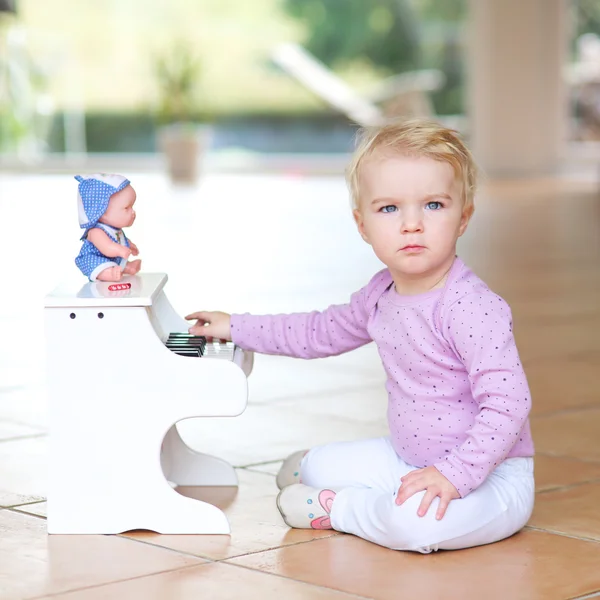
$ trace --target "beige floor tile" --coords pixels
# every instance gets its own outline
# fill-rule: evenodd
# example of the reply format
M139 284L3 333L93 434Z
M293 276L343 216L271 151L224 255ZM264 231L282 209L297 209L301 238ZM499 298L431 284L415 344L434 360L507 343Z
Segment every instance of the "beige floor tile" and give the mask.
M352 391L344 391L316 394L310 398L298 399L284 399L278 402L277 406L283 408L292 410L298 414L304 413L313 416L317 419L324 419L331 422L340 417L348 420L371 424L379 427L387 434L387 415L388 395L383 383L375 385L369 384L355 387Z
M600 406L600 396L598 392L600 361L600 354L598 352L596 360L592 362L589 357L582 356L572 359L562 357L541 359L525 364L525 368L533 399L532 415L540 415L555 411L593 406Z
M350 391L358 387L363 388L369 385L384 386L385 376L377 350L373 343L349 354L317 360L300 360L291 358L257 354L253 371L248 381L250 400L253 404L278 401L289 398L296 399L310 398L316 395L324 395Z
M4 442L0 443L0 487L6 492L28 497L45 498L47 486L47 461L46 457L47 441L46 437L36 437Z
M47 518L47 501L42 502L38 502L22 505L15 508L14 510L32 515Z
M570 535L596 539L600 542L600 483L591 483L575 487L571 489L551 491L537 495L533 514L528 524L530 526L563 533Z
M584 320L574 322L570 319L564 319L543 323L525 323L515 327L515 335L521 358L525 362L544 359L554 358L582 352L597 353L600 349L600 337L596 333L600 328L600 315L594 315ZM559 378L560 374L556 372L555 377Z
M311 414L309 402L298 401L286 406L280 406L279 403L272 404L250 405L240 416L233 418L190 419L182 422L178 425L182 438L194 449L218 456L237 466L243 466L258 462L281 460L296 450L330 442L375 437L386 435L388 430L385 420L367 422L339 415L334 419L318 418L315 414Z
M28 425L39 431L47 428L47 405L45 388L41 384L21 387L13 391L0 394L0 419ZM41 377L39 368L33 370L29 367L26 369L28 378ZM43 322L38 324L43 327Z
M582 410L555 414L532 419L532 430L535 444L538 451L553 455L577 458L585 460L600 462L600 408L598 409Z
M231 563L381 600L404 598L460 598L464 600L565 600L600 589L600 544L529 530L498 543L466 550L425 555L392 551L369 543L352 536L345 536L316 541L308 545L298 545L233 559Z
M536 491L542 491L551 489L600 479L600 464L589 463L574 459L555 457L538 454L535 457L535 473Z
M278 492L273 477L265 474L239 470L240 487L237 496L233 496L236 488L188 488L183 490L186 494L208 501L222 508L229 518L231 527L231 536L219 535L160 535L146 531L128 532L125 536L152 544L212 559L220 559L268 549L290 544L294 544L339 534L329 531L301 530L290 530L283 521L276 506L276 496Z
M354 596L296 581L221 563L203 565L104 586L60 595L52 598L68 600L112 600L116 599L139 600L257 600L274 599L297 600L351 600Z
M47 536L45 520L4 509L0 511L0 583L2 600L21 600L127 579L202 563L200 559L179 554L116 536Z

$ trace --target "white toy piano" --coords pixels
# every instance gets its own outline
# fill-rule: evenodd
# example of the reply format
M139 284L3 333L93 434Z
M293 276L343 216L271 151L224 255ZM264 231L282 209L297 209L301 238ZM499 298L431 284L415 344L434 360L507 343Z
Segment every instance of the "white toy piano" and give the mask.
M135 529L146 529L169 534L228 534L230 530L227 518L218 507L177 493L175 486L237 486L237 478L233 467L221 459L190 449L179 436L175 423L191 417L236 416L243 412L247 403L247 379L252 367L253 355L230 343L206 343L205 338L186 334L191 324L177 314L164 293L167 274L145 273L122 278L128 289L102 282L60 286L45 298L49 442L48 532L56 534L113 534Z

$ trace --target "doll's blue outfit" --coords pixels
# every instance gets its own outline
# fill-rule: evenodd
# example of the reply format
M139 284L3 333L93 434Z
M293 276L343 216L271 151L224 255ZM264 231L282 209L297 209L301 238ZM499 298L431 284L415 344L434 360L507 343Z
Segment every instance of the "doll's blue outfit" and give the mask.
M124 268L127 263L127 259L116 257L107 257L98 250L95 245L85 239L87 232L84 235L84 242L79 254L75 260L76 264L83 274L88 277L91 281L95 281L99 273L107 268L117 266ZM102 223L97 223L95 227L102 229L110 238L113 241L130 248L129 242L122 230L114 228Z
M130 184L129 180L119 175L105 174L96 174L88 176L76 176L75 179L79 182L78 193L78 208L80 227L86 230L81 238L83 245L75 261L76 265L90 281L95 281L99 273L108 268L115 266L124 268L128 260L124 258L106 257L87 238L90 229L97 227L103 230L111 240L130 248L129 242L121 229L117 229L98 221L107 210L110 197Z

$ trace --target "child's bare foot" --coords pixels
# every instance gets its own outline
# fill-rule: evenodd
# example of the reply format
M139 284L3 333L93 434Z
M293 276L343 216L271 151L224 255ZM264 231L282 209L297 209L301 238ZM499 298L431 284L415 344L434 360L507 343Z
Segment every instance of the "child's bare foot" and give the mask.
M118 266L114 266L103 270L97 275L96 279L100 281L113 282L120 281L122 277L123 273L122 269Z
M124 273L128 275L133 275L137 274L140 270L141 266L141 261L142 260L138 259L127 263L124 269Z

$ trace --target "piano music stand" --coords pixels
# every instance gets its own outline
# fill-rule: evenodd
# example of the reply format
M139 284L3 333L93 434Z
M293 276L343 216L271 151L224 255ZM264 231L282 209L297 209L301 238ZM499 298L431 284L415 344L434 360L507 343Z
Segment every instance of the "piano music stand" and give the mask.
M247 377L251 371L253 354L230 345L230 359L180 357L163 344L170 332L186 332L190 324L174 311L163 290L168 276L159 272L124 277L122 281L131 283L131 289L110 292L105 281L59 287L45 298L48 409L50 425L49 444L48 532L59 534L113 534L135 529L144 529L173 534L229 534L228 519L220 509L210 504L180 495L170 484L186 486L238 486L235 469L223 460L190 449L180 437L175 424L189 417L234 416L243 413L247 402Z

